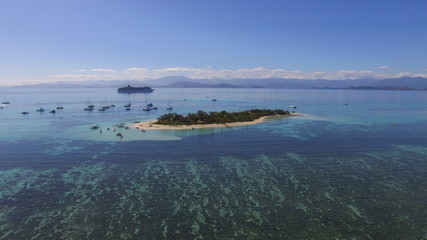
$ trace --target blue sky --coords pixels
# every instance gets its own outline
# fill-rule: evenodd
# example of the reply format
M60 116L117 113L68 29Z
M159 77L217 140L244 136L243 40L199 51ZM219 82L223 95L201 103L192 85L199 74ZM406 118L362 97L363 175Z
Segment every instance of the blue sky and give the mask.
M0 7L0 85L6 85L54 81L64 81L128 79L144 79L172 75L182 75L190 77L222 77L226 78L243 77L281 77L338 79L368 77L427 76L427 1L417 0L369 0L265 0L261 1L241 0L159 0L153 1L131 0L2 0Z

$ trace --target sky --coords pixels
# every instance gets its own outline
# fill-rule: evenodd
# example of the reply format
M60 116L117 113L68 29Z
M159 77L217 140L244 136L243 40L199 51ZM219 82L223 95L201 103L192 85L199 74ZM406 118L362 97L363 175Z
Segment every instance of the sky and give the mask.
M15 85L57 81L153 79L165 76L178 75L194 78L267 78L271 77L313 79L336 79L381 78L408 76L427 76L427 0L224 0L17 0L0 0L0 85Z

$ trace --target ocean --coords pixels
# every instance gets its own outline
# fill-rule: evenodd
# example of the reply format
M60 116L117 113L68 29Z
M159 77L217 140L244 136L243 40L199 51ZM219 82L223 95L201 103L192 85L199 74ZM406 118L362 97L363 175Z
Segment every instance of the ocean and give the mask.
M112 239L408 239L427 239L427 95L425 91L247 89L178 89L158 88L151 94L120 94L114 89L0 89L0 100L12 102L0 108L0 239ZM261 124L227 128L184 130L146 130L117 128L117 123L153 120L169 111L165 109L170 104L174 108L172 112L183 114L199 111L240 111L256 108L293 110L288 106L297 105L295 111L304 115L284 118L272 118ZM141 110L148 103L153 103L159 109L148 112ZM97 111L100 106L116 105L105 111ZM95 111L82 110L89 104L95 105ZM132 102L131 110L127 111L123 106ZM58 106L64 107L53 113L48 112ZM48 111L40 113L35 110L41 107ZM102 131L90 129L97 124ZM124 138L115 137L119 131Z

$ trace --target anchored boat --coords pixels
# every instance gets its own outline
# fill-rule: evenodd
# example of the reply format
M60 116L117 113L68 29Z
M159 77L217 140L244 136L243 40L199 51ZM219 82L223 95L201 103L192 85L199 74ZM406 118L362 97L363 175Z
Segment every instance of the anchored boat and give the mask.
M133 87L129 85L128 86L119 88L118 91L118 93L149 93L154 91L155 90L150 87Z

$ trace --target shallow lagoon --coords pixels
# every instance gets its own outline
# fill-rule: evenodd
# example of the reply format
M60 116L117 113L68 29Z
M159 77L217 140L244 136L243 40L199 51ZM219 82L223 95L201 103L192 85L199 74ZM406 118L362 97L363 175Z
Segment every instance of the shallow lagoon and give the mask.
M289 90L253 89L157 89L151 94L123 95L115 93L114 89L26 90L0 90L12 104L0 110L0 154L0 239L312 239L427 239L427 120L426 93L418 91ZM253 108L286 108L293 103L306 116L270 120L263 124L244 127L187 131L159 131L155 133L123 130L125 139L106 136L89 128L96 123L105 128L119 122L151 120L164 113L169 100L177 113L195 112L200 109L207 111L237 111ZM89 101L96 105L115 103L116 107L110 111L89 113L82 110ZM37 107L55 108L59 101L65 110L56 114L34 112ZM158 112L144 113L141 108L147 101L159 106ZM123 105L128 102L134 103L131 111L125 111ZM30 111L29 116L21 116L20 111ZM209 101L214 94L218 102Z

